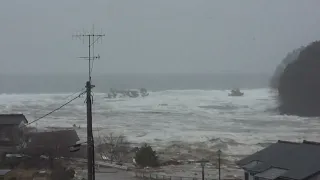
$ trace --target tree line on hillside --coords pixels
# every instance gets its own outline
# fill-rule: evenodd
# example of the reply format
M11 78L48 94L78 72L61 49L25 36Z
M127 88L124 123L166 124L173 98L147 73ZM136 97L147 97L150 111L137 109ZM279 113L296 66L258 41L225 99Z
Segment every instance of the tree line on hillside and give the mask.
M271 87L278 90L279 109L280 113L284 114L302 116L310 117L311 116L320 116L319 106L320 104L320 47L320 41L316 41L311 43L305 47L301 47L288 54L277 68L272 78L270 83Z

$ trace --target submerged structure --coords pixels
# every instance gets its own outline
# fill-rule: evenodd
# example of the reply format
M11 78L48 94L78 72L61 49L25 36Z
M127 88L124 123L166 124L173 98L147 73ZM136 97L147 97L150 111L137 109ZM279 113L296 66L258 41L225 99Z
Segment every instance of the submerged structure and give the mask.
M229 94L229 96L242 96L245 94L242 92L237 88L232 90L231 91Z
M4 153L9 152L16 152L18 151L26 145L25 126L28 122L26 118L23 114L0 114L0 155L2 156Z
M34 156L39 155L43 153L51 156L58 157L73 157L78 156L78 153L76 153L70 152L69 147L76 144L79 140L80 140L76 131L75 130L71 130L65 129L67 130L49 131L31 132L27 134L28 140L28 142L25 148L21 149L21 153Z
M112 99L113 98L130 97L130 98L145 97L149 95L149 94L145 88L138 89L136 90L137 89L125 90L119 90L113 89L111 88L109 93L108 94L106 98Z

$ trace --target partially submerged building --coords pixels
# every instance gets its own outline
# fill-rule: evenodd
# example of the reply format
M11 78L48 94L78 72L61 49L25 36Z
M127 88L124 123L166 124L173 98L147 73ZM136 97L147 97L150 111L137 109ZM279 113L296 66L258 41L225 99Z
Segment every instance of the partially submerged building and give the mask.
M69 147L76 144L79 140L80 140L76 131L74 130L59 130L57 131L50 131L36 132L32 132L28 133L27 138L28 136L28 141L27 146L23 151L24 154L33 155L37 156L42 154L57 157L72 157L76 154L70 152Z
M247 180L316 180L320 179L320 143L307 141L303 141L302 143L298 143L285 141L279 141L271 145L266 148L243 159L236 163L244 170L244 179Z
M30 131L30 128L25 128L28 122L23 114L0 114L0 152L1 158L0 167L2 168L0 171L0 179L10 180L13 179L33 179L37 180L50 179L68 180L72 178L73 174L59 157L71 157L75 155L69 151L69 146L76 144L79 138L75 130L44 131L41 132L37 131Z
M16 152L20 149L24 147L26 143L26 139L24 131L25 130L25 126L28 122L24 115L22 114L0 114L0 154L2 155L9 152L12 153Z

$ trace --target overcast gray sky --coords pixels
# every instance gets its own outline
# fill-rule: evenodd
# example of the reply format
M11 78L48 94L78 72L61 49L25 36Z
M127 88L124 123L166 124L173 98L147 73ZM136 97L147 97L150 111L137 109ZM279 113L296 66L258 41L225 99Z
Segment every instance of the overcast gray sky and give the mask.
M44 73L86 72L87 63L83 60L77 59L76 56L87 56L87 46L80 41L72 39L72 35L82 31L91 29L93 24L99 33L101 28L106 35L101 44L96 45L95 52L100 54L101 59L96 62L94 71L101 73L197 73L220 72L262 72L271 73L287 52L320 38L320 0L314 0L153 0L57 0L53 1L45 0L2 0L0 8L0 73Z

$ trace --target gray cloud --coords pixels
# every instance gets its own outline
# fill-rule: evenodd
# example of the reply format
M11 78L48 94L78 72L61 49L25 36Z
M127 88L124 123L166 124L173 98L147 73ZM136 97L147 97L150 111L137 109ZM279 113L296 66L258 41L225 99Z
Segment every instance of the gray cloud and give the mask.
M87 63L75 57L87 55L86 43L82 45L82 41L72 40L71 36L84 29L90 30L93 23L99 33L101 28L106 34L102 44L98 44L95 51L101 55L101 59L95 63L95 73L133 73L137 72L146 73L152 72L161 73L173 72L177 73L226 72L266 72L271 73L288 51L315 40L319 39L320 26L319 22L320 12L318 8L320 4L319 0L243 0L239 1L227 0L160 0L156 1L144 0L98 0L88 1L82 0L54 1L32 0L28 1L16 0L8 0L1 3L0 10L0 55L0 73L44 73L87 72Z

